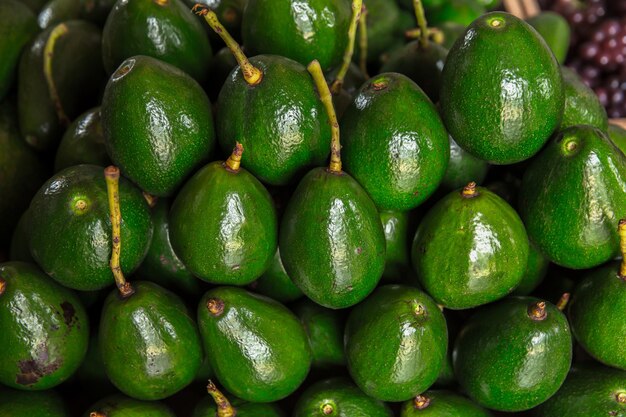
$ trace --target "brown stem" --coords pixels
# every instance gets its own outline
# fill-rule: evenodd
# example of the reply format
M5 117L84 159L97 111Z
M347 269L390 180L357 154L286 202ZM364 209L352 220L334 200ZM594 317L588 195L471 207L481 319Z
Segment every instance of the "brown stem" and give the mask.
M622 257L622 261L620 267L620 278L626 280L626 219L620 219L618 227L618 234L620 238L620 250Z
M337 74L336 78L333 82L330 88L331 92L336 95L340 92L346 75L352 60L354 49L357 25L358 21L359 21L362 9L362 0L352 0L352 16L348 31L348 44L344 53L343 62Z
M367 71L368 39L367 38L367 19L368 11L365 4L363 4L359 21L359 41L360 55L359 66L362 73L366 79L370 79Z
M467 198L471 198L475 197L479 194L478 193L476 189L476 184L475 182L471 182L465 186L461 192L462 197Z
M427 408L430 404L431 400L430 398L424 395L420 395L416 396L413 402L414 406L415 409L419 410L423 410Z
M207 301L206 305L208 310L213 316L217 316L221 315L224 309L224 301L220 299L214 298L212 298Z
M6 290L6 280L2 278L0 278L0 296L3 295Z
M532 319L536 321L542 321L547 317L546 304L543 300L530 305L527 310L528 316Z
M108 416L104 413L98 411L94 411L89 414L90 417L106 417Z
M217 417L235 417L237 413L224 394L219 391L213 382L210 379L207 386L207 392L211 395L215 402L217 406Z
M569 301L570 297L570 293L567 292L563 294L557 303L556 306L560 311L564 311Z
M144 198L148 204L150 208L151 208L155 207L158 201L158 197L156 196L154 196L144 191L142 193Z
M239 172L240 168L240 164L242 156L244 149L242 144L237 141L232 153L229 157L224 163L227 169L235 173Z
M333 413L335 409L333 405L333 404L328 403L324 403L321 409L323 414L325 415L329 415Z
M54 104L58 119L62 126L66 126L70 123L69 119L65 113L54 80L52 64L52 60L54 56L54 49L58 40L60 38L68 33L68 27L64 22L54 27L47 40L44 48L43 59L43 70L49 92L50 97Z

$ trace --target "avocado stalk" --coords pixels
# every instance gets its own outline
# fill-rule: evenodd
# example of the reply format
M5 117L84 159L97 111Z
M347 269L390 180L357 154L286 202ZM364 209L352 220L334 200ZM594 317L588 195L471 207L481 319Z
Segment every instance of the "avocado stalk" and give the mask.
M321 408L322 414L327 415L331 415L335 410L335 409L332 403L327 402L323 404Z
M214 383L210 379L207 386L207 391L212 397L216 404L217 408L217 417L235 417L237 413L236 410L230 403L224 394L219 391Z
M342 86L352 60L354 49L356 35L357 23L359 22L362 11L362 0L352 0L352 14L350 24L348 30L348 44L344 53L343 61L335 79L330 88L332 94L339 94L342 88Z
M419 410L423 410L427 408L430 404L432 400L428 397L424 395L417 395L414 400L413 403L415 409Z
M618 227L618 234L620 238L620 250L622 257L622 261L620 266L619 275L621 279L626 281L626 219L620 219Z
M134 289L126 280L121 269L120 263L121 243L121 216L119 196L119 181L120 173L119 168L112 166L108 166L104 171L107 188L110 215L112 226L112 253L110 261L110 267L114 277L116 285L122 298L126 298L134 293Z
M62 23L54 27L47 40L44 49L43 58L44 62L43 69L49 92L50 97L54 104L58 119L62 126L69 126L70 121L65 113L54 81L52 64L52 60L54 56L54 50L57 40L68 33L68 28L66 24Z
M557 309L561 311L564 311L569 301L571 294L567 292L560 297L560 298L556 305Z
M224 309L224 301L220 299L216 298L211 298L206 302L207 310L214 316L218 316L222 314Z
M158 197L150 194L144 191L142 193L144 198L148 204L150 208L154 208L156 205L158 201Z
M92 412L90 412L89 416L92 417L107 417L107 415L103 413L96 411Z
M626 404L626 392L618 392L615 397L617 402L621 404Z
M242 155L244 149L242 144L237 141L232 153L229 157L224 163L225 168L230 171L234 173L239 172Z
M320 65L318 61L314 60L308 65L307 69L311 75L316 85L322 102L326 110L331 126L331 153L330 162L328 170L332 173L338 174L342 172L342 166L340 153L341 149L339 129L339 126L335 110L333 105L331 92L325 79Z
M5 280L2 278L0 278L0 296L5 292L6 288L6 280Z
M528 315L532 320L537 321L541 321L545 320L547 316L546 305L545 301L540 301L530 305L527 310Z
M203 16L205 20L218 36L220 36L234 56L240 67L245 81L251 86L259 85L263 78L263 71L251 64L238 43L236 42L220 22L216 14L205 5L201 4L195 4L192 9L194 13L200 16Z
M461 192L461 196L464 198L472 198L478 196L478 192L476 189L476 183L472 181L463 188Z
M442 44L444 40L444 36L442 31L436 28L428 28L424 10L421 0L413 0L413 2L418 28L405 31L405 37L412 39L419 38L419 43L422 48L427 48L429 39L432 38L435 43Z
M367 18L368 12L367 8L365 4L363 4L359 20L359 40L360 56L359 67L363 75L367 78L369 77L367 70L367 56L368 50L367 27Z

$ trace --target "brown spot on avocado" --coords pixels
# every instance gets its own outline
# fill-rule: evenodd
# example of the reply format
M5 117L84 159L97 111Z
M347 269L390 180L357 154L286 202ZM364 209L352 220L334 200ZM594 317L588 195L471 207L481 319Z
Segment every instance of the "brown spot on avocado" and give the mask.
M49 363L49 355L47 345L40 345L38 354L36 358L18 361L19 372L16 376L16 383L23 385L31 385L35 384L43 377L54 373L61 365L61 360L57 359Z
M63 311L63 315L65 323L69 328L76 320L76 315L75 317L76 312L74 307L70 302L66 301L65 301L61 303L61 307Z

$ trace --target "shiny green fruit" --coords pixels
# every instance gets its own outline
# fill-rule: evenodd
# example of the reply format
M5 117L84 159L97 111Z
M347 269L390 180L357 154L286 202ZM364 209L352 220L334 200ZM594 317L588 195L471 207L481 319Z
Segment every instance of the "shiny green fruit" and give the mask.
M582 124L594 126L603 131L608 130L608 119L606 111L593 90L583 83L579 76L572 70L566 67L561 67L565 91L565 102L562 122L561 123L560 130L573 126Z
M448 391L431 390L424 393L411 400L405 402L402 406L400 417L489 417L492 415L487 410L479 406L470 400L458 394Z
M381 211L380 216L385 235L386 245L386 253L385 268L383 274L382 279L394 282L402 282L412 275L412 269L409 252L410 245L409 230L409 212L393 211Z
M534 243L530 242L528 260L525 273L519 284L512 293L515 295L529 295L542 282L546 275L550 263L546 257L540 252Z
M620 126L613 124L609 124L608 130L608 134L611 141L620 149L622 153L626 155L626 130Z
M302 291L295 285L285 270L280 257L280 251L278 247L277 250L268 269L262 274L260 278L249 285L250 289L257 293L274 299L277 301L285 303L300 299L303 295Z
M445 189L451 191L463 187L470 182L482 183L486 176L489 168L489 164L482 160L475 157L461 148L454 140L451 136L449 136L450 146L450 159L444 176L440 186Z
M26 392L0 388L0 414L4 417L70 417L70 414L60 395L51 390L40 392Z
M39 13L38 18L38 24L41 29L46 29L50 27L66 21L80 18L81 6L81 0L49 0L43 7Z
M118 394L103 399L92 405L84 415L84 417L175 417L175 414L164 404L154 401L142 401L134 399Z

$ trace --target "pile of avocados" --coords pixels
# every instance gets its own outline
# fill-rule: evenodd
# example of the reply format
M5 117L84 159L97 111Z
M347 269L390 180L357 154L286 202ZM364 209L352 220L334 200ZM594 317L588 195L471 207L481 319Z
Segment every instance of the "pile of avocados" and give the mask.
M558 14L540 14L527 22L504 11L498 0L249 0L83 0L0 0L0 417L466 417L511 416L626 417L626 131L611 123L593 92L564 63L570 29Z

